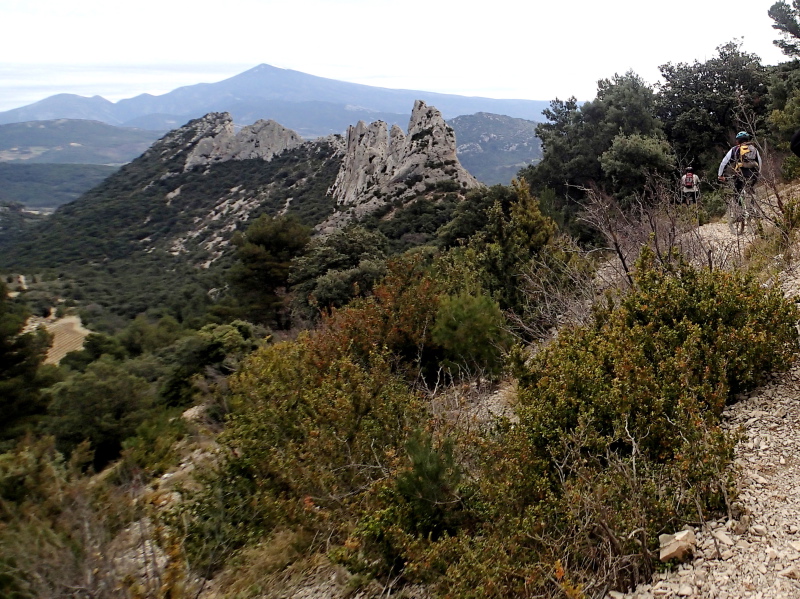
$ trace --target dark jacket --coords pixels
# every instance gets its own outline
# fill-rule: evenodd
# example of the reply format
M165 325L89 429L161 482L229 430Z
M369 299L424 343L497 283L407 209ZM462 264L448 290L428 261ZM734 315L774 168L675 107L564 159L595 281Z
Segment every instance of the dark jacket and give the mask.
M791 139L790 146L792 152L800 158L800 129L795 132Z

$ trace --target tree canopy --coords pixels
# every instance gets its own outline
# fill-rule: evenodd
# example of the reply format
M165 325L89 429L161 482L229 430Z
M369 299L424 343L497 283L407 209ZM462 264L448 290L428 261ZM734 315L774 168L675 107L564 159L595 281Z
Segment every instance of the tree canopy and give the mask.
M251 224L244 233L235 234L232 241L237 250L236 255L238 260L231 270L230 279L237 292L236 297L243 313L255 322L276 324L279 319L279 310L282 304L280 293L288 284L292 259L299 255L308 243L311 231L294 217L272 217L268 215L262 215Z
M767 13L774 22L772 27L780 32L783 39L775 40L773 43L782 50L784 54L793 57L800 56L800 0L792 0L791 5L784 0L780 0L772 5Z
M742 51L740 42L730 42L717 48L716 56L704 62L665 64L660 69L664 82L658 90L656 113L663 124L667 137L675 149L680 164L697 166L717 157L718 153L733 144L733 136L737 130L761 127L768 108L768 75L758 56Z
M43 329L32 332L23 333L28 314L23 305L15 303L9 298L5 284L0 281L0 412L3 416L0 426L0 441L12 438L19 434L31 417L43 412L44 406L41 398L40 389L43 384L38 371L45 358L52 339Z

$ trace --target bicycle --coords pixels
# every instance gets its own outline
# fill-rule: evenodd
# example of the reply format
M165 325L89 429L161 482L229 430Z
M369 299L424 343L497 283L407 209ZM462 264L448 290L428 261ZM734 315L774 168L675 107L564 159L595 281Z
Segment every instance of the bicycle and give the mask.
M764 215L755 193L754 186L754 182L747 181L738 192L734 189L734 193L727 201L726 217L730 232L738 236L742 234L747 230L751 234L755 234L759 231Z

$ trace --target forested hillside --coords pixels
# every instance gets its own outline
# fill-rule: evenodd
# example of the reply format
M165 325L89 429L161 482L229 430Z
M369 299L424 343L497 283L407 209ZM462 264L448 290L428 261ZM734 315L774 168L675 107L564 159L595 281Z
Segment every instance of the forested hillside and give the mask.
M0 163L0 201L23 204L28 211L52 211L59 206L74 200L100 183L115 171L117 167L98 165L55 164L14 164Z
M457 136L459 160L477 178L488 185L497 184L508 184L521 168L536 163L541 157L540 143L536 135L536 122L500 115L484 113L459 116L449 121L455 130Z
M228 121L213 114L173 133L23 241L11 240L0 251L5 281L0 283L0 496L0 586L15 599L66 596L179 598L358 597L588 598L628 589L662 570L679 568L682 557L659 553L664 536L723 517L738 525L734 432L723 425L725 408L797 360L798 306L780 292L782 274L797 265L800 161L789 152L788 140L800 126L799 5L779 2L769 11L778 29L787 31L789 62L769 68L731 41L704 62L665 64L662 84L654 87L632 72L602 80L592 101L554 100L536 132L542 142L542 161L521 170L511 186L474 187L425 175L456 172L457 165L416 160L414 174L384 183L380 164L399 156L381 126L351 130L353 152L365 171L345 173L365 190L366 204L335 205L329 191L341 170L342 140L289 148L270 159L215 161ZM717 166L740 130L749 131L764 160L755 203L760 215L747 230L727 229L730 188L717 179ZM95 332L57 365L43 365L49 335L23 328L29 313L76 311ZM682 203L677 179L688 165L701 176L701 201ZM430 149L453 133L443 126L437 138L426 127L409 134L408 147ZM348 213L348 224L322 233L314 227L334 213ZM360 144L370 131L382 144ZM388 187L364 186L369 175Z

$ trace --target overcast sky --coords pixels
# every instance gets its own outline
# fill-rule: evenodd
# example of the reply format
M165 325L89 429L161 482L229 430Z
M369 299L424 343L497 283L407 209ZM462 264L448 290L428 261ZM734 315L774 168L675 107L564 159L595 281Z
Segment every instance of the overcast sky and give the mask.
M183 85L221 80L263 63L331 78L377 86L490 97L544 100L574 96L583 101L594 98L597 80L632 70L652 84L659 80L659 64L703 60L713 57L716 47L737 38L743 41L743 50L759 55L765 65L787 60L771 42L778 36L767 13L774 0L673 0L667 3L644 0L493 0L483 3L449 0L402 1L393 0L139 0L122 4L103 0L0 0L0 112L64 92L102 96L113 101L143 93L161 94Z

